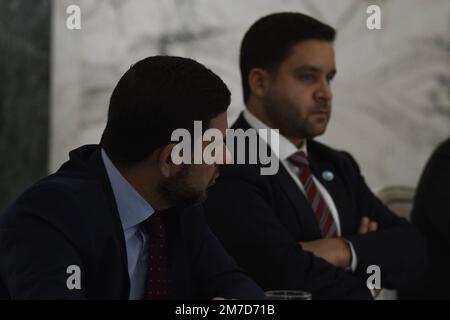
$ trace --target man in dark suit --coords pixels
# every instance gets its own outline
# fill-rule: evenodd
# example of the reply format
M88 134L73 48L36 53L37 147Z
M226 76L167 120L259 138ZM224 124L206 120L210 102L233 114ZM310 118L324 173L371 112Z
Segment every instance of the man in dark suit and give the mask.
M330 117L332 94L330 84L336 72L333 45L335 34L334 29L310 17L297 13L278 13L261 18L247 32L241 45L240 64L246 109L234 125L232 129L279 129L278 143L274 144L261 134L258 144L246 143L246 153L251 152L264 143L271 145L271 151L279 163L279 171L273 175L260 175L262 164L228 165L221 167L221 176L210 192L207 202L210 226L229 252L253 277L265 290L282 289L304 290L313 293L313 298L332 299L371 299L377 288L376 282L366 283L369 277L375 274L371 266L379 267L381 287L397 288L413 280L423 270L425 262L424 246L422 238L413 226L387 209L373 194L365 183L356 162L348 153L335 150L312 139L324 133Z
M175 145L171 140L172 132L177 129L193 130L194 119L223 132L227 128L226 111L230 102L229 90L219 77L202 65L190 59L162 56L146 58L132 66L119 81L111 97L107 125L100 145L87 145L72 151L69 160L55 173L39 181L23 193L2 215L0 221L0 286L11 299L168 299L259 298L263 296L261 289L238 268L206 225L201 202L205 197L207 188L213 184L218 173L217 164L175 164L172 160L172 152Z
M450 195L450 138L438 146L428 161L421 176L415 196L413 209L411 215L411 221L424 235L427 241L429 260L428 268L424 278L416 283L411 283L411 285L400 293L400 298L417 299L450 299L450 278L448 275L450 268L450 205L449 201Z

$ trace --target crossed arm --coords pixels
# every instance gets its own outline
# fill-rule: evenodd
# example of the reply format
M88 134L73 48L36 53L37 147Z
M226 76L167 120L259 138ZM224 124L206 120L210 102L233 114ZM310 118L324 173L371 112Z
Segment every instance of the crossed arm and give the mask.
M325 260L336 267L349 268L352 260L352 253L348 241L339 237L337 238L327 238L305 242L300 242L302 249L312 253L316 256ZM358 230L358 234L368 234L366 233L377 231L378 227L378 223L376 221L372 221L367 217L363 217L360 222L360 225Z

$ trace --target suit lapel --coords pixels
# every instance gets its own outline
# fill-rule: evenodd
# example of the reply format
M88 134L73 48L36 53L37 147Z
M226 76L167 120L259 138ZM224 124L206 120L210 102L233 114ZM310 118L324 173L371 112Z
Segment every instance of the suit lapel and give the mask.
M278 173L272 176L269 176L269 179L273 179L278 186L285 194L293 207L294 211L299 222L299 225L301 229L301 234L302 240L311 240L320 238L321 234L320 230L313 211L308 201L282 163L280 161L279 165L279 169ZM233 126L233 128L240 128L244 130L251 128L250 126L241 113L241 114Z
M321 233L313 211L311 206L307 199L286 169L283 164L279 163L279 172L273 177L280 188L286 195L294 208L302 230L302 240L307 241L316 239L321 237Z

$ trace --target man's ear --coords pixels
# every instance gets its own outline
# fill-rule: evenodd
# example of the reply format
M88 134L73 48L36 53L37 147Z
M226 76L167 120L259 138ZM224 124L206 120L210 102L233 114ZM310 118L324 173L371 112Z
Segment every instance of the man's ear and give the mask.
M175 176L181 169L181 165L176 165L172 160L172 151L176 144L172 143L160 148L159 154L157 159L159 168L161 173L163 177L167 178L173 176Z
M269 85L270 77L269 73L265 70L260 68L253 68L250 72L248 78L249 86L250 88L252 93L257 97L264 97L268 89Z

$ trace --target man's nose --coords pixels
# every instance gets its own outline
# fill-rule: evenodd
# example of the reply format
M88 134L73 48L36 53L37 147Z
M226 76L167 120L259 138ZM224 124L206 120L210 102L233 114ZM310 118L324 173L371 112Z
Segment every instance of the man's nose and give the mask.
M315 93L315 99L319 100L330 101L331 101L333 96L330 84L326 81L322 81L320 85L317 89Z

